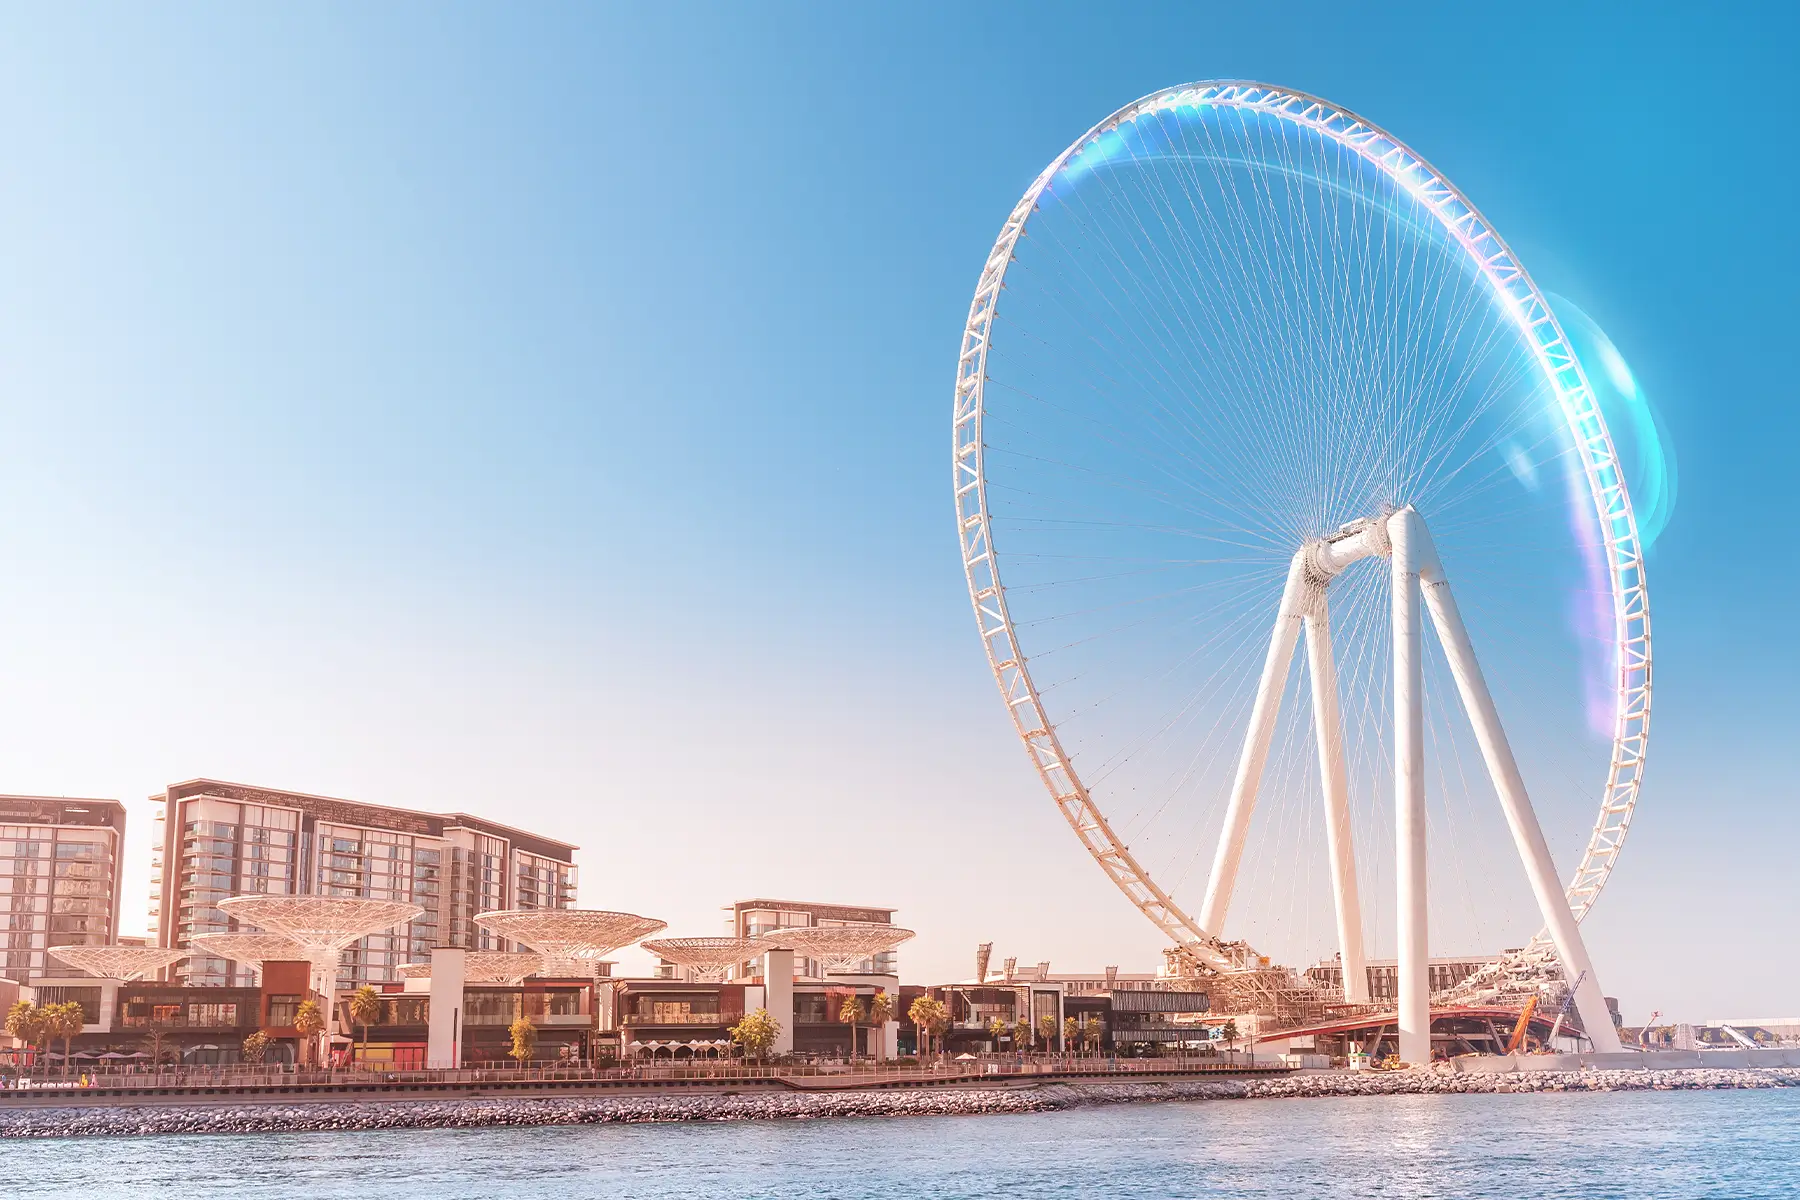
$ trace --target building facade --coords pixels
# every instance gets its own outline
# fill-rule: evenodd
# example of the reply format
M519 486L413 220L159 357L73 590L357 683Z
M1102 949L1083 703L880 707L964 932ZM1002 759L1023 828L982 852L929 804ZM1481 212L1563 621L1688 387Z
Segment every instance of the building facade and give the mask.
M893 924L894 909L758 898L736 902L728 911L733 937L754 938L782 929L869 924ZM841 972L861 976L898 976L898 952L888 949ZM796 955L795 976L812 979L824 978L824 965L817 960Z
M118 934L120 863L125 827L125 806L115 800L0 795L0 938L0 976L21 983L66 970L46 956L50 946L111 942Z
M398 981L400 965L428 960L433 946L502 951L512 947L474 924L476 913L509 908L569 908L575 903L577 879L573 845L465 814L437 814L203 779L172 785L160 799L158 855L153 862L152 911L159 946L188 947L196 935L238 928L217 906L227 896L257 893L347 896L418 903L426 912L401 930L365 938L345 951L340 964L340 987ZM176 980L196 985L246 986L255 976L249 967L218 958L192 956L173 969Z

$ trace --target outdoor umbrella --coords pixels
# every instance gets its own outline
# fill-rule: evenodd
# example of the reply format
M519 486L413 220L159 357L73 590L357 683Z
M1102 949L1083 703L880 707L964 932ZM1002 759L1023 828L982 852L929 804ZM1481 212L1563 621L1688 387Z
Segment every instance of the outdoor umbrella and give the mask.
M955 1061L975 1061L977 1057L972 1054L966 1052L957 1056L956 1057Z

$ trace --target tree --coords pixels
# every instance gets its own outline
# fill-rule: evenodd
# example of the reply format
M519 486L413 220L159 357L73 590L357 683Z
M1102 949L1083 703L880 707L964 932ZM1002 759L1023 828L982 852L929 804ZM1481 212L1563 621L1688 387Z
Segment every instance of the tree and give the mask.
M1080 1019L1080 1033L1083 1049L1091 1052L1098 1048L1101 1028L1099 1019L1085 1013Z
M1053 1015L1046 1014L1038 1020L1038 1031L1044 1050L1053 1050L1058 1027L1058 1023Z
M872 1027L879 1030L882 1048L879 1052L884 1057L886 1053L885 1025L893 1019L894 1007L894 997L885 990L880 990L872 997L869 1010L869 1021Z
M42 1010L30 1001L20 1000L10 1006L6 1017L5 1030L8 1035L35 1048L44 1036L46 1021Z
M1228 1019L1220 1030L1220 1036L1228 1043L1228 1050L1234 1050L1236 1041L1241 1035L1234 1019Z
M760 1062L766 1060L767 1053L774 1045L780 1033L781 1025L764 1009L760 1008L746 1014L729 1032L732 1041L740 1046L746 1055L756 1058Z
M861 999L854 993L849 993L844 997L837 1014L838 1020L849 1025L851 1034L850 1043L850 1056L853 1060L857 1055L857 1032L864 1015Z
M295 1009L294 1028L307 1045L307 1056L312 1065L317 1066L317 1040L326 1027L323 1011L317 1000L308 998Z
M521 1016L512 1022L508 1029L511 1043L508 1054L515 1059L521 1069L535 1055L537 1043L537 1029L528 1016Z
M1033 1030L1030 1021L1021 1015L1014 1023L1013 1030L1015 1047L1022 1050L1032 1048Z
M1073 1048L1079 1050L1081 1026L1075 1017L1071 1016L1065 1018L1063 1024L1063 1047L1065 1052Z
M1011 1025L1004 1019L997 1016L990 1020L988 1027L988 1032L994 1043L995 1050L998 1051L1001 1039L1010 1037Z
M252 1065L260 1065L265 1062L273 1041L268 1034L257 1029L245 1037L242 1043L242 1060Z
M927 995L921 995L913 1001L908 1010L908 1015L918 1032L921 1054L929 1049L931 1035L942 1031L948 1024L948 1013L943 1003Z
M86 1022L85 1012L79 1002L68 1001L44 1006L40 1009L44 1023L43 1035L47 1041L62 1040L64 1045L63 1070L65 1076L71 1072L72 1038L80 1034Z
M357 1049L357 1058L361 1059L366 1046L368 1026L378 1021L381 1014L381 1007L380 995L373 986L365 984L352 993L349 1002L349 1011L351 1019L358 1024L361 1032Z

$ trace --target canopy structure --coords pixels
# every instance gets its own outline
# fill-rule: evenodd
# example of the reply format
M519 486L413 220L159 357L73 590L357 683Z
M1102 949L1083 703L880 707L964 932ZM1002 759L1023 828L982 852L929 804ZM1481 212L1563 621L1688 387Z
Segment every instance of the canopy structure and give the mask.
M137 979L163 969L188 956L189 950L174 948L130 946L111 944L95 945L68 945L49 948L48 953L61 962L97 977L127 981Z
M499 910L477 914L474 921L487 931L535 950L545 959L544 973L560 969L550 960L562 960L582 974L594 974L596 963L607 955L666 928L667 922L634 914L599 910L544 909L540 910Z
M888 924L874 923L856 923L844 925L790 928L770 931L759 938L763 949L790 949L807 957L820 960L826 970L844 971L915 936L913 931Z
M695 937L650 940L642 943L642 948L657 955L666 962L689 968L695 981L714 982L725 980L732 969L761 954L766 947L760 939L733 937Z
M544 956L536 953L480 952L467 952L464 958L464 978L466 982L515 984L534 974L539 973L545 962ZM399 968L400 974L407 979L429 979L431 975L431 962L405 964Z
M286 938L301 947L312 966L312 990L324 998L328 1029L336 1008L337 961L339 952L364 936L392 929L423 915L425 909L413 903L338 896L249 894L224 898L217 905L227 916Z
M193 938L193 952L219 956L257 969L266 961L310 961L312 954L297 942L277 934L243 931L201 934Z

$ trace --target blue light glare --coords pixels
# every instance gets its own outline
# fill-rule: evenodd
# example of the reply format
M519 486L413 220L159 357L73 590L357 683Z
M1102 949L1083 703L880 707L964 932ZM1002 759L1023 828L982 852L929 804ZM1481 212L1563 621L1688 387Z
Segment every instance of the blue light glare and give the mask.
M1610 432L1630 492L1642 547L1650 550L1672 519L1678 495L1677 453L1667 427L1615 344L1588 314L1568 298L1552 293L1546 295L1578 358L1587 369L1590 384Z

